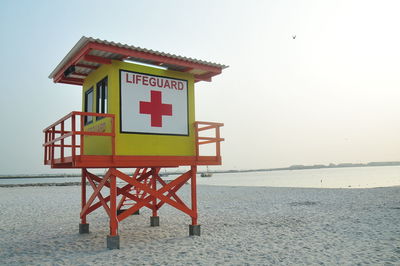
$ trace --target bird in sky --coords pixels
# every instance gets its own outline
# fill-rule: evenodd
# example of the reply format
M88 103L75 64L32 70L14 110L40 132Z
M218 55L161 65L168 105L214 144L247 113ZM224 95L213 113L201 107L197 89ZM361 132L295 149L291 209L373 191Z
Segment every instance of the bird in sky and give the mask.
M296 39L296 35L292 35L292 38L295 39Z

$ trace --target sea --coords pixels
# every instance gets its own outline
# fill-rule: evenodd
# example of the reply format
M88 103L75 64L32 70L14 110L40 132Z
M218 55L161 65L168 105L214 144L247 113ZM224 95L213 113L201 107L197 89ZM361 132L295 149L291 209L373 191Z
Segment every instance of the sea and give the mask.
M336 168L313 169L295 170L268 171L250 172L226 173L213 173L212 177L205 177L197 176L197 183L203 185L232 186L255 186L278 187L293 187L316 188L344 188L349 189L400 186L400 166L377 166L375 167L358 167ZM36 177L33 178L0 179L0 185L13 184L59 183L80 182L80 177L70 177L44 178ZM178 175L170 175L161 177L165 180L173 180Z
M233 186L256 186L279 187L293 187L316 188L372 188L379 187L400 186L400 166L381 166L377 167L365 167L333 168L315 169L291 170L238 173L214 174L211 178L201 177L197 179L199 184Z

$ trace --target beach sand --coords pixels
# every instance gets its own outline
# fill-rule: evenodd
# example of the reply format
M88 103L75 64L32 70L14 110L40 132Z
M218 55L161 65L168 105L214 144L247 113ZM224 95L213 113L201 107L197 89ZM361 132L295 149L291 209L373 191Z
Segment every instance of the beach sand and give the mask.
M168 265L198 264L203 265L225 264L230 265L309 264L346 265L366 264L381 265L400 265L400 187L365 189L331 189L198 186L199 221L202 232L201 237L188 237L189 217L167 206L160 210L160 227L149 227L150 211L142 209L140 215L132 216L120 223L121 250L107 250L105 241L108 233L108 218L104 211L100 209L88 216L91 234L78 235L80 204L80 186L64 187L38 187L0 188L0 265L72 265ZM188 200L189 186L185 185L181 193L184 199Z

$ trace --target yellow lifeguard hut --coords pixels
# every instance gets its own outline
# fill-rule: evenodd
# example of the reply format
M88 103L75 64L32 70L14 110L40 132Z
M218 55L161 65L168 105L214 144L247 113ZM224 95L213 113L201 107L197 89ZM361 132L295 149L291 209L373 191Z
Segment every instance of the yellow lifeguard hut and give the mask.
M188 214L192 219L192 224L188 226L190 235L200 235L200 227L197 223L196 176L198 165L221 165L220 142L224 140L220 136L221 123L195 122L195 113L194 84L199 81L211 81L212 77L219 74L227 66L117 43L92 38L82 37L49 76L56 83L63 83L82 86L82 112L72 112L45 129L44 163L54 168L82 168L82 209L80 214L81 222L79 226L79 233L89 233L87 214L103 206L110 219L110 234L107 238L107 248L119 248L118 223L143 207L153 210L150 220L151 226L159 226L158 209L166 203ZM162 167L177 167L190 165L190 170L178 177L168 184L161 178L159 172ZM175 194L190 179L191 185L191 209ZM215 145L214 155L202 156L199 147L205 144ZM89 172L87 168L107 168L106 175L99 176ZM87 199L86 183L88 181L93 189L92 195ZM121 171L116 168L136 168L131 175ZM109 188L109 195L104 197L101 193L103 188ZM116 178L125 182L123 187L117 187ZM210 130L213 135L207 134Z

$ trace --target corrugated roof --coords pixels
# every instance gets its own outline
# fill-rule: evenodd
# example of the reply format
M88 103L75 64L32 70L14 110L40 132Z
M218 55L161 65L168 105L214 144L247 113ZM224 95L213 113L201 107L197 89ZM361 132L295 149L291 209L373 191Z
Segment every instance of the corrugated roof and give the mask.
M177 71L185 71L197 75L206 75L213 76L219 74L219 73L202 69L201 67L189 69L183 64L180 64L178 60L194 64L217 68L221 70L227 68L228 66L220 64L173 54L143 48L130 45L107 41L83 36L68 53L51 73L48 78L54 78L59 72L68 68L71 61L88 43L95 43L114 47L127 49L126 51L132 51L141 52L150 55L158 56L160 58L178 59L173 63L165 62L164 66ZM121 60L126 59L150 64L158 62L147 57L135 56L127 56L124 54L117 52L104 51L94 48L87 55L104 58L106 59ZM85 61L84 56L71 64L76 65L75 72L68 76L70 78L83 78L78 74L84 74L83 76L87 75L94 69L86 68L83 65L98 67L102 64L90 61Z

